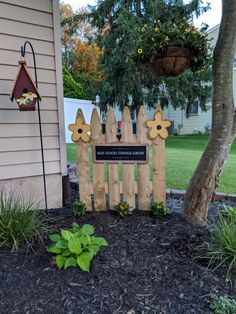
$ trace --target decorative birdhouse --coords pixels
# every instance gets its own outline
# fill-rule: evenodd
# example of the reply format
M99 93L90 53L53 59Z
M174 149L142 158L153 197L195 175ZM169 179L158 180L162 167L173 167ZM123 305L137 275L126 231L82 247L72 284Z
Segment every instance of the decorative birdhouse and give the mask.
M39 94L36 86L27 68L26 62L24 59L23 61L19 61L19 68L14 84L13 90L10 97L10 98L12 102L14 98L15 99L19 107L20 112L21 111L31 111L35 110L35 107L37 99L41 100L41 98Z

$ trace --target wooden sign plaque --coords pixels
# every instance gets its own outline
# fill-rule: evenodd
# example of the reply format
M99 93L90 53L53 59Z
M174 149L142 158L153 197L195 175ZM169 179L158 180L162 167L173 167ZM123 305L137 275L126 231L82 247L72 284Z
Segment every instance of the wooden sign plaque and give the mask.
M93 145L93 162L96 163L105 163L103 162L110 163L148 163L148 145L146 144L129 144L116 143L112 144L105 144Z

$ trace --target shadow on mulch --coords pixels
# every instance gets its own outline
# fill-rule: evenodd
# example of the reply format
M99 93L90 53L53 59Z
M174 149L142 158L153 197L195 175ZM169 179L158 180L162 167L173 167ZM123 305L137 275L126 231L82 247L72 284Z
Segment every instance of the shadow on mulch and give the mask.
M169 314L210 313L209 304L211 293L236 295L229 283L225 280L224 271L220 270L213 273L195 259L196 255L195 247L210 238L205 228L195 228L186 223L179 214L173 214L164 218L158 219L145 212L136 211L133 215L122 219L110 211L99 213L89 213L77 220L72 214L71 209L52 210L50 216L56 219L56 229L69 227L73 221L78 221L81 225L85 223L93 224L96 228L96 235L103 236L107 239L109 246L101 249L92 264L90 273L86 273L78 268L70 268L66 270L58 270L52 266L52 257L46 250L46 246L50 243L45 239L45 246L41 245L37 246L34 253L23 247L18 253L11 253L5 249L0 249L0 313L80 313L88 314L97 313L152 313Z

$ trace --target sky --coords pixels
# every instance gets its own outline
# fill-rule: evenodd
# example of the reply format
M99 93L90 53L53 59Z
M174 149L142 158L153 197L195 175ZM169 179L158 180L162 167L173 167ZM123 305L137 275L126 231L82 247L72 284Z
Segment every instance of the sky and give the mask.
M206 23L209 25L209 29L220 23L221 17L221 0L204 0L205 3L208 2L211 4L211 9L210 11L204 14L197 20L196 19L194 23L198 28L202 23ZM80 8L80 7L84 7L88 5L94 5L96 4L96 0L63 0L64 3L67 3L71 5L74 11Z

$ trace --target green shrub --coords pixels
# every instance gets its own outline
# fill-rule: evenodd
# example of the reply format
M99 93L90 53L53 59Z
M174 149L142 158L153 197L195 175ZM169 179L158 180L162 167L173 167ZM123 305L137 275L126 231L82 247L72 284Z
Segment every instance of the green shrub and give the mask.
M160 217L160 216L164 216L169 214L169 210L168 209L164 204L163 202L158 202L160 203L154 202L151 206L151 211L153 215Z
M74 216L76 216L81 217L85 215L86 209L87 209L85 204L83 202L79 201L75 201L73 204L74 212L73 210Z
M86 224L81 228L77 223L73 223L71 229L67 230L61 230L60 234L53 234L49 236L50 240L54 243L48 248L48 252L52 253L56 255L55 261L59 269L64 268L65 269L69 267L76 267L77 265L84 271L89 271L91 262L102 246L107 246L107 241L102 237L97 237L93 236L94 231L94 227L92 225Z
M226 216L222 213L219 213L218 217L212 220L208 227L212 237L210 243L206 243L199 247L199 249L202 253L201 258L205 258L209 259L209 267L213 266L216 270L220 265L225 265L228 269L227 274L231 271L236 269L236 216Z
M215 314L235 314L236 312L236 300L232 299L229 299L227 295L222 296L218 296L214 294L211 297L211 302L210 306L211 310L213 310Z
M122 217L126 217L124 216L130 215L132 214L131 207L128 203L124 201L125 202L121 202L114 206L115 209L117 214L121 216Z
M18 250L19 246L24 243L31 245L35 239L42 239L41 235L47 232L48 230L45 218L42 212L39 208L40 204L35 202L30 199L24 198L23 196L12 191L7 192L2 188L0 191L0 246L11 247L13 251Z

